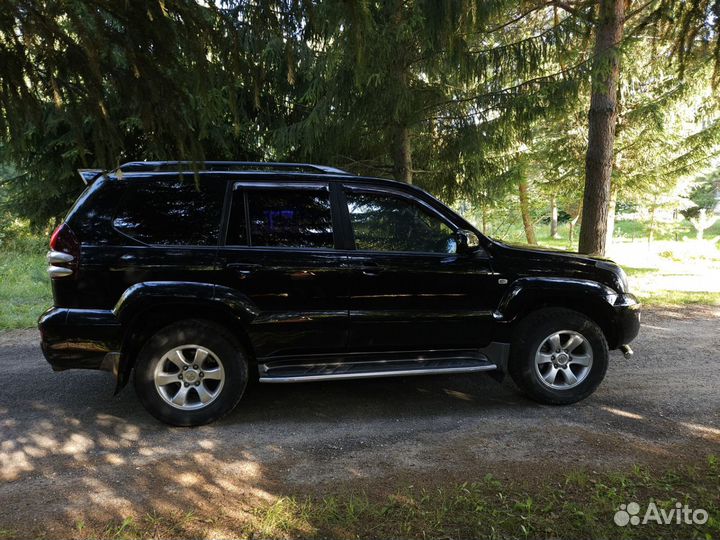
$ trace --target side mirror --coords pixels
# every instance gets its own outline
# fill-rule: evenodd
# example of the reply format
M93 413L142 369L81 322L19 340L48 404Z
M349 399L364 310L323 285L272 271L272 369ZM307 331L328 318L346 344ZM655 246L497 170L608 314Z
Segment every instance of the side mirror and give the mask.
M458 229L455 234L457 245L457 253L465 253L470 252L479 247L479 238L474 232L464 229Z

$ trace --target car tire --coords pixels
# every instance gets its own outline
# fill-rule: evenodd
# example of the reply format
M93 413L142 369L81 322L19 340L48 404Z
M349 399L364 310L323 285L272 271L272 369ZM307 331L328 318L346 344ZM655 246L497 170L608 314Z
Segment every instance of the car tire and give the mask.
M508 371L516 385L530 398L544 404L560 405L578 402L593 393L605 377L609 355L607 342L601 329L596 323L581 313L566 308L547 308L533 312L519 322L513 333Z
M223 327L208 321L194 319L177 322L158 331L143 346L138 356L134 371L134 386L142 404L156 418L173 426L197 426L207 424L220 418L232 410L242 397L248 381L248 357L239 341Z

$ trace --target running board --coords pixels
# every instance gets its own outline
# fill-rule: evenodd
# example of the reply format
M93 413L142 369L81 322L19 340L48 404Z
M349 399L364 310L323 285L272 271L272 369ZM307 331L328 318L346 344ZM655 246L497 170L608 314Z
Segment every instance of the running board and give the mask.
M263 383L285 383L357 379L438 374L452 374L471 373L496 370L497 366L485 356L476 352L471 352L466 355L449 357L430 353L409 358L400 358L376 360L359 360L349 361L292 363L285 361L273 361L259 365L259 381Z

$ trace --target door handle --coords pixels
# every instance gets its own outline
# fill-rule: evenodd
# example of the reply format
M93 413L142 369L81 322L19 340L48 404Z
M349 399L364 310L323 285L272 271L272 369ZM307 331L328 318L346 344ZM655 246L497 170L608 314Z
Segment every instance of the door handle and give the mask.
M124 263L131 263L136 261L136 256L133 254L125 254L120 257L120 261Z
M382 272L382 268L376 263L372 262L365 262L359 267L363 275L371 277L378 276Z
M302 270L300 271L292 272L289 277L294 280L305 280L312 279L316 277L316 273L312 271L306 270Z
M238 274L243 278L248 276L263 266L259 264L245 263L230 263L226 265L226 268Z

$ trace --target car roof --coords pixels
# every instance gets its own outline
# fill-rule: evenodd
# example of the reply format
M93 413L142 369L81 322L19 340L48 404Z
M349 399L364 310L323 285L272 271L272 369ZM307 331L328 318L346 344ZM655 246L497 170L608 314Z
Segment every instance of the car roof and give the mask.
M214 172L218 171L235 172L252 171L257 172L261 171L310 172L318 174L331 174L352 175L348 172L334 167L308 163L272 162L245 161L136 161L126 163L117 168L123 172L154 172L173 171Z
M122 179L147 178L184 174L219 177L229 177L248 182L256 181L260 182L275 181L290 182L295 181L306 182L310 179L372 184L386 187L426 193L424 190L406 183L390 179L365 176L357 176L337 168L320 165L300 163L251 162L211 161L204 162L197 168L189 161L157 161L149 162L126 162L110 174Z

